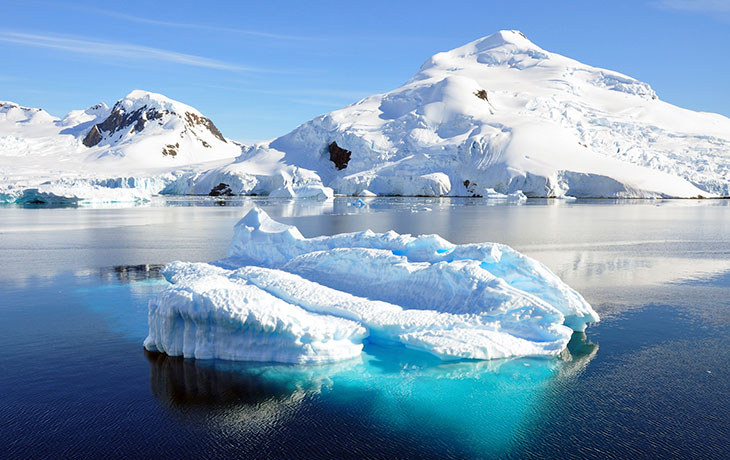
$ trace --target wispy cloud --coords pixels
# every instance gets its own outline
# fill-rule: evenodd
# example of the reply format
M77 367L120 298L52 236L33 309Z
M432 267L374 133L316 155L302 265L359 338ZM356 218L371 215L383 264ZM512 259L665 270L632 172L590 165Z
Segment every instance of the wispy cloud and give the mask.
M223 32L273 39L288 40L305 40L310 38L308 37L297 36L266 32L247 29L224 27L191 23L183 23L136 16L103 9L92 8L84 10L98 14L130 22L175 28Z
M106 42L84 39L4 31L0 31L0 42L10 43L40 48L55 49L80 54L121 58L130 60L161 61L197 67L231 71L250 72L275 72L271 70L254 67L249 67L200 56L133 44Z
M375 90L343 90L314 88L310 89L302 88L298 88L294 90L254 88L243 85L240 86L211 84L205 86L210 88L249 93L285 96L298 96L317 97L321 96L329 98L340 99L340 102L333 102L324 105L340 105L344 101L355 101L372 94L379 93ZM321 105L321 101L317 104Z
M730 0L659 0L654 3L655 5L661 8L677 10L710 13L730 13Z

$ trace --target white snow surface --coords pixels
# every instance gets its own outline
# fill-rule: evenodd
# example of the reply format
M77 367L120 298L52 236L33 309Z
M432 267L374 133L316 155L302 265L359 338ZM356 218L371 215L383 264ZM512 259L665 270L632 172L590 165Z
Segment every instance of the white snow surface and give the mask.
M578 293L565 284L545 266L504 245L493 243L454 245L434 234L416 237L390 232L379 234L370 231L307 239L294 227L274 221L263 211L254 207L236 226L228 257L213 264L173 262L162 271L172 285L150 302L147 349L187 357L306 363L331 362L359 355L364 340L387 344L394 344L426 352L445 360L507 358L521 356L556 356L564 349L574 331L583 331L588 323L599 321L598 315Z
M694 112L661 101L649 85L617 72L590 66L540 48L518 31L505 30L429 58L409 81L393 91L368 97L349 106L315 118L280 138L247 148L237 162L243 169L261 161L299 167L314 173L338 194L357 195L368 192L380 195L487 196L490 189L504 195L521 191L528 197L568 196L577 197L685 197L730 195L730 119L717 114ZM345 169L338 170L330 159L328 148L332 142L352 153ZM212 170L207 176L223 174L226 170Z

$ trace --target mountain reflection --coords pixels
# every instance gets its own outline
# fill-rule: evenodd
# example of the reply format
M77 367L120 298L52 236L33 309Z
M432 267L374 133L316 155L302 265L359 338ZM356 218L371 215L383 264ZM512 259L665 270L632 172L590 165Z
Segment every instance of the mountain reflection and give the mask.
M138 265L120 265L108 267L103 267L98 270L98 275L100 279L110 281L118 281L124 283L128 283L160 278L160 269L165 266L161 264L140 264Z

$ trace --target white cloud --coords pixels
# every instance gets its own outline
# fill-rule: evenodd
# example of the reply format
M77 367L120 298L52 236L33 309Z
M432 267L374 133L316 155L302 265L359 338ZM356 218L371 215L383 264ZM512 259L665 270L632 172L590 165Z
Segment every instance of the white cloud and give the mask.
M62 50L74 53L101 56L114 57L132 60L161 61L198 67L232 71L255 72L271 72L270 70L259 68L243 66L200 56L182 53L156 48L124 43L103 42L83 39L60 37L56 36L0 31L0 42L10 43L34 47Z

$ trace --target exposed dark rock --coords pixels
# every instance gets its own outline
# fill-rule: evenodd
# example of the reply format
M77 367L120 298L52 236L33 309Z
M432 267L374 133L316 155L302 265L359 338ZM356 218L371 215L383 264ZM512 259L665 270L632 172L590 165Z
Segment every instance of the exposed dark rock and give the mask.
M487 91L483 89L482 89L475 92L474 95L481 99L486 101L489 102L488 97Z
M338 170L341 170L346 168L350 160L352 151L347 150L342 148L338 146L336 142L333 141L328 148L330 156L330 160L334 163Z
M101 124L97 125L101 131L112 133L125 129L131 126L133 127L133 132L140 132L144 129L146 121L162 118L163 114L155 109L151 109L147 110L147 107L142 107L132 112L127 112L116 104L111 113Z
M112 134L121 130L127 129L131 126L131 132L141 132L144 128L147 121L163 118L163 113L154 109L149 109L145 106L132 112L127 112L117 103L113 108L111 114L101 123L95 125L89 132L83 142L88 147L96 145L103 139L103 133Z
M187 112L185 114L185 119L189 125L201 125L211 132L215 137L224 142L226 141L222 134L213 123L211 120L205 117L199 116L193 113Z
M475 188L478 184L467 179L463 183L468 193L471 193L472 198L473 197L481 197L482 195L476 192L475 193Z
M92 147L98 144L102 139L102 135L99 130L98 125L94 125L82 141L84 145L88 147Z
M162 150L163 157L164 156L169 156L167 155L174 157L178 154L177 149L179 149L179 143L175 143L177 144L167 144Z
M211 190L208 195L211 196L233 196L232 190L228 184L224 183L220 183Z

